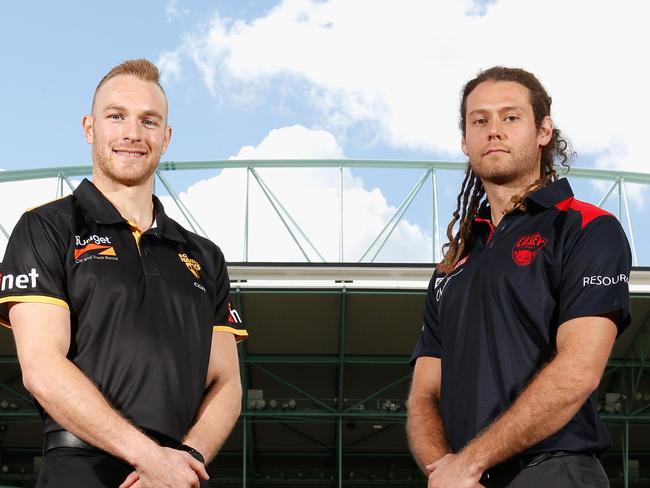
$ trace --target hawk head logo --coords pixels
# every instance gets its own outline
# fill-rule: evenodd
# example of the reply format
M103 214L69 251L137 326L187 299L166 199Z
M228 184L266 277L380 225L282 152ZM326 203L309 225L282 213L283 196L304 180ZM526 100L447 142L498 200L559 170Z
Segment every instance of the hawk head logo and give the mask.
M188 269L196 279L199 279L199 272L201 268L200 264L195 260L191 258L185 253L179 253L178 255L181 261L185 264Z

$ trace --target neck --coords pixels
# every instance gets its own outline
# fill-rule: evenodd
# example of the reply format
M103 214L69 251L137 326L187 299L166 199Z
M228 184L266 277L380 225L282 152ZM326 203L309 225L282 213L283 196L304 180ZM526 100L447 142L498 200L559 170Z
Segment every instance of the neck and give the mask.
M491 213L491 220L494 226L498 226L504 215L513 209L514 205L512 198L516 196L521 196L536 180L536 178L526 178L528 179L513 182L503 185L496 184L483 180L483 184L490 207Z
M127 186L106 177L98 172L93 171L93 183L104 196L115 206L122 217L137 226L143 233L152 226L154 217L152 196L153 190L153 179L149 178L144 183L134 186Z

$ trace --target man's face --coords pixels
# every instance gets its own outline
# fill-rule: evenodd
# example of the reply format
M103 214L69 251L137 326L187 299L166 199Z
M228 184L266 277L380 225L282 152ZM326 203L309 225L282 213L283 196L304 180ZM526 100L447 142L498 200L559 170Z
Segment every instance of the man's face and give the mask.
M482 181L500 185L527 185L540 177L540 161L542 147L549 143L552 135L552 120L546 116L538 130L535 125L533 109L530 100L529 90L519 83L507 81L486 81L478 85L466 99L466 121L465 134L462 139L462 150L469 158L472 169Z
M125 186L136 186L144 183L151 178L171 138L171 128L166 125L167 111L167 103L163 92L154 82L144 81L130 75L118 75L106 82L97 92L92 115L85 115L82 122L87 142L93 146L92 152L95 174Z

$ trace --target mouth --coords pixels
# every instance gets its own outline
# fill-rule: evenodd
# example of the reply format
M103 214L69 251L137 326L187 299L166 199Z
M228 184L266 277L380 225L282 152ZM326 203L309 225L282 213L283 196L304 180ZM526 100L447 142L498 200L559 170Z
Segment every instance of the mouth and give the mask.
M506 153L510 152L506 149L502 148L490 148L484 153L484 157L486 155L498 153Z
M140 150L126 149L112 149L112 152L117 155L126 158L136 159L141 157L145 155L147 153L145 152Z

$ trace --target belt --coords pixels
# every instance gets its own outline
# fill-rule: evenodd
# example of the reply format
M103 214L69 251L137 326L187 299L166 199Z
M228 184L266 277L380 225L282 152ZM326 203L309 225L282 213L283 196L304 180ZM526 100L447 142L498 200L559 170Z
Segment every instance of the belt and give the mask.
M45 454L53 449L62 448L76 448L98 453L104 452L80 439L73 434L65 430L59 430L51 432L45 434L45 437L43 453ZM151 437L164 447L171 447L175 448L180 445L180 442L165 436L147 431L146 434Z
M54 449L61 448L76 448L96 452L103 452L98 449L75 436L74 434L64 430L60 430L45 434L44 450L44 454Z
M592 457L598 457L598 453L588 452L553 451L512 459L503 463L494 466L484 472L480 480L481 483L489 481L508 475L516 474L526 468L538 465L550 458L577 455L584 455Z

